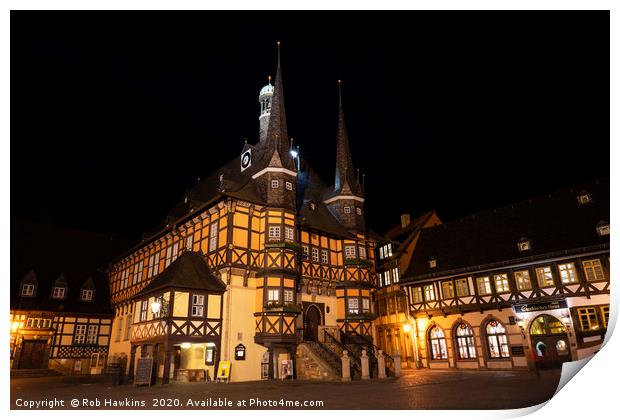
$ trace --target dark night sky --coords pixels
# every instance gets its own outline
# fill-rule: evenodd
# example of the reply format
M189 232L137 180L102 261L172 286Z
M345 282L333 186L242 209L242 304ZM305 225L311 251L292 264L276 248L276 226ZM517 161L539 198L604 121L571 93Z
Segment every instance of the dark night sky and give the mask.
M328 183L333 182L337 112L337 79L342 77L345 113L354 161L366 174L368 226L380 232L398 222L399 214L407 210L414 216L433 208L446 221L486 208L498 206L609 174L609 12L366 12L296 13L250 12L11 12L11 216L84 229L136 236L151 229L189 188L240 152L244 137L255 143L258 135L258 92L276 68L275 40L281 40L284 90L290 135L302 146L302 154Z

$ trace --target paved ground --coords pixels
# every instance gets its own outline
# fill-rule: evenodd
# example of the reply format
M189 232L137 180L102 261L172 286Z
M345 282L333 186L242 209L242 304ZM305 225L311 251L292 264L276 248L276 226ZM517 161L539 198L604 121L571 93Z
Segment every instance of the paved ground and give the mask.
M71 409L71 399L77 399L80 408L106 409L123 408L155 408L156 399L163 400L165 408L205 408L228 409L248 408L295 409L295 405L283 406L288 401L300 404L320 401L319 405L297 407L308 409L320 408L327 409L491 409L520 408L538 404L551 398L559 382L560 370L544 371L538 376L533 372L457 371L406 370L400 379L356 381L350 383L330 382L286 381L265 381L224 384L204 383L181 383L148 387L138 387L131 385L113 386L108 378L76 377L60 377L11 380L11 405L13 409L23 408L25 402L63 401L64 405L55 407L61 409ZM191 401L208 406L190 406ZM110 404L125 404L120 408ZM85 400L92 407L85 407Z

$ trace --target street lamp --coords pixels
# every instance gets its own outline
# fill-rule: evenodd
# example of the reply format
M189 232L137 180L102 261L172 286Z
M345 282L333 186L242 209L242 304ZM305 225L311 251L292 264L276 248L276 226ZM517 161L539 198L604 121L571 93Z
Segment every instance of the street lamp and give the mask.
M160 301L158 300L153 301L150 306L152 314L154 315L160 312L160 311L162 305Z

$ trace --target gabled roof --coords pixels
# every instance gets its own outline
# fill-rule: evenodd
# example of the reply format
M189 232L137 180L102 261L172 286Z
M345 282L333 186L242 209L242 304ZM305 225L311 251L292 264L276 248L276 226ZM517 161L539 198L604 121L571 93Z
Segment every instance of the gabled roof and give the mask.
M139 293L135 296L142 296L150 294L156 291L172 288L190 289L202 291L222 292L226 290L226 285L213 275L205 259L202 254L197 252L187 251L180 255L172 264L156 277Z
M414 281L442 275L456 275L460 272L470 271L474 268L500 266L509 262L589 247L609 248L609 236L599 236L595 227L601 221L609 221L610 213L609 190L609 178L529 199L515 204L494 209L482 211L452 222L422 230L411 262L405 274L401 277L404 282ZM580 204L576 198L581 190L587 191L592 196L592 203ZM523 238L527 238L531 244L531 250L523 252L518 250L517 243ZM436 268L430 268L429 259L436 259Z

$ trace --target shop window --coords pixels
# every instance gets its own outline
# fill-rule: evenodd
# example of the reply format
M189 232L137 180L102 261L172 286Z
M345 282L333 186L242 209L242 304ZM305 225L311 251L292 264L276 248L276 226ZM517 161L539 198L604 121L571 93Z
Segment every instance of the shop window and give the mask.
M491 279L487 276L483 277L481 277L476 279L477 283L477 286L479 295L488 295L492 294L492 290L490 280Z
M567 263L563 264L559 264L558 269L560 274L560 278L563 284L569 284L578 282L577 274L573 263Z
M457 279L455 282L456 288L456 292L458 296L462 297L466 296L470 296L469 287L467 279Z
M507 274L499 274L494 276L494 280L496 289L496 292L501 293L505 292L509 292L510 290Z
M551 267L538 267L540 268L536 268L536 273L538 281L539 286L542 287L553 286L554 284L553 276L551 271Z
M588 331L597 331L600 327L595 308L593 307L587 307L585 308L578 308L577 310L581 328L581 330L585 332Z
M504 358L509 357L508 341L507 338L506 330L500 322L496 320L492 320L487 324L486 329L487 348L491 359Z
M439 326L435 326L430 329L429 333L430 349L431 350L430 355L432 360L447 360L447 351L445 337L443 330Z
M529 273L529 271L525 270L521 271L518 271L514 273L516 285L518 290L529 290L532 288L531 281Z
M605 277L601 263L599 259L592 260L587 260L582 263L586 278L589 281L593 281L604 280Z
M458 358L462 360L471 359L476 359L476 353L474 337L472 329L470 325L466 323L462 322L456 326L455 332Z

